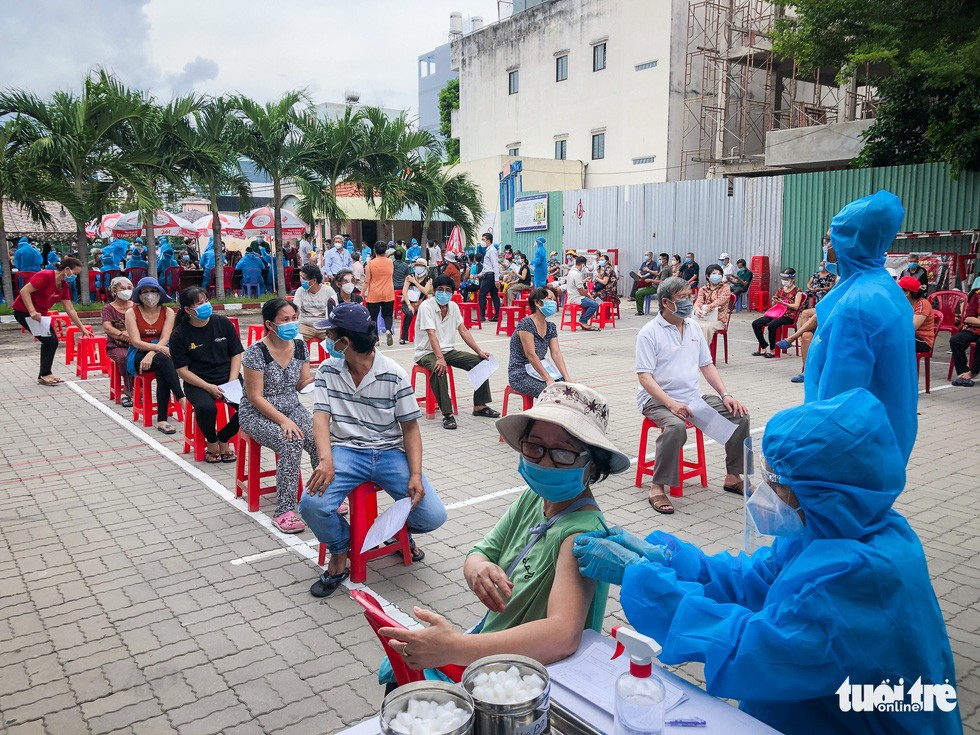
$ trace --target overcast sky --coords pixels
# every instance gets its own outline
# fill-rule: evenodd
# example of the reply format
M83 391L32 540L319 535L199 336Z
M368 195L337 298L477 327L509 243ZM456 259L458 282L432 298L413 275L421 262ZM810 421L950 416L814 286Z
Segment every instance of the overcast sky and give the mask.
M0 56L0 87L20 87L45 95L59 88L76 87L89 69L102 65L112 70L126 83L152 92L159 99L166 99L177 90L214 94L240 92L264 102L294 88L306 88L315 102L342 102L347 88L361 92L361 103L417 110L417 57L448 40L449 12L460 11L466 19L479 14L488 23L497 20L497 0L1 0L0 5L4 41Z

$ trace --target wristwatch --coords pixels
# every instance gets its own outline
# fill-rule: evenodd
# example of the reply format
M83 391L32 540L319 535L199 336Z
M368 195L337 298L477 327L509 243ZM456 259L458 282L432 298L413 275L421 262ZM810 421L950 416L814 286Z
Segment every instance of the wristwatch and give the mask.
M732 395L732 394L728 392L724 392L720 397L722 400L726 397L728 397Z

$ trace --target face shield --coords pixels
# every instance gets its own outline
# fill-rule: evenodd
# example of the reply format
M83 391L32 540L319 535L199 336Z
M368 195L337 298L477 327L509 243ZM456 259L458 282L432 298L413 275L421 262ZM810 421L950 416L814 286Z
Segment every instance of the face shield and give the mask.
M760 449L754 448L752 436L744 441L745 462L744 489L744 549L749 555L760 547L770 545L776 536L787 538L798 538L803 535L804 525L798 502L787 485L768 468Z

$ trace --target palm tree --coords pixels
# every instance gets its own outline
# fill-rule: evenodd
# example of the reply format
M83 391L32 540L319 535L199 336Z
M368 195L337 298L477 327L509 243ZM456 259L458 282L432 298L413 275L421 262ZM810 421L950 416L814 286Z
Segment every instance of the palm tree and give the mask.
M3 202L8 202L26 211L34 222L43 225L50 223L51 217L44 204L44 199L53 199L57 196L66 199L71 196L61 182L52 181L41 172L33 170L25 154L25 142L34 138L34 134L28 130L28 123L19 117L0 123L0 150L2 154L0 161L0 262L2 266L2 292L7 305L12 304L15 297L11 271L9 246L7 241L3 211ZM61 191L54 191L60 185Z
M61 185L54 187L51 198L61 204L69 211L76 223L76 237L82 268L80 295L83 304L89 304L88 277L88 257L85 225L88 220L100 215L107 199L123 185L129 186L141 210L159 206L159 199L137 165L146 161L148 154L126 149L126 139L132 133L131 126L149 113L147 100L125 87L102 69L85 79L80 96L64 91L56 92L47 102L32 93L17 89L0 92L0 117L9 114L19 115L28 123L23 132L27 159L35 170Z
M398 187L398 195L403 204L415 204L422 214L422 227L423 233L427 230L433 216L439 213L446 216L461 227L467 240L475 240L484 212L479 189L465 172L453 173L451 167L444 166L439 153L430 151L418 160L414 167L403 176Z
M195 125L181 130L181 134L185 155L182 167L189 177L207 191L212 215L212 237L217 249L216 253L220 253L221 233L221 223L219 217L218 197L223 192L233 191L238 195L241 212L250 206L251 192L249 184L241 169L235 144L239 136L240 121L235 115L235 107L228 98L220 97L206 100L194 114ZM216 254L215 286L217 295L221 297L224 293L224 268L219 266Z
M311 165L317 155L304 141L300 118L294 109L299 103L309 101L303 91L286 92L279 100L262 105L246 97L236 96L233 101L241 116L241 129L238 142L239 150L259 167L267 172L272 180L277 274L277 291L280 296L286 295L281 218L282 186L288 180L303 181L309 194L323 189L322 181Z

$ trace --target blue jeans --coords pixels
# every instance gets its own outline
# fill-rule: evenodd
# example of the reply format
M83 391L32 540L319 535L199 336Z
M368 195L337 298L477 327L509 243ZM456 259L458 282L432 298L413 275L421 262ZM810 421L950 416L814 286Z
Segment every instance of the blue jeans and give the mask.
M583 311L580 314L579 320L581 324L587 324L599 308L599 302L584 296L581 300L580 305Z
M350 544L350 527L346 519L337 513L337 509L351 491L361 483L372 481L382 487L389 496L396 500L406 497L410 473L405 452L401 449L375 450L336 446L331 449L336 476L321 496L304 493L298 509L301 516L320 542L326 544L331 554L348 553ZM407 523L409 531L413 533L430 532L441 526L447 519L447 512L436 491L423 474L422 479L425 495L409 515Z

